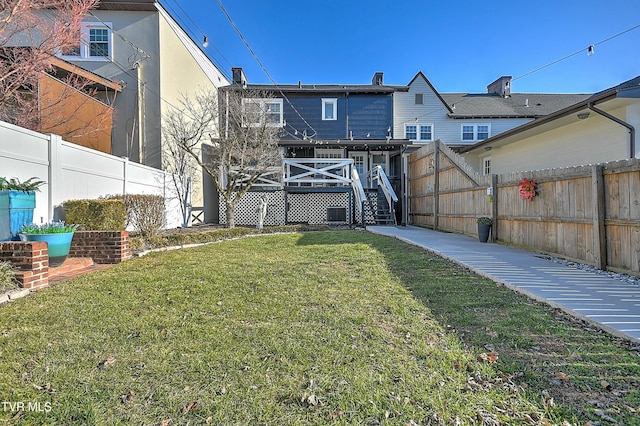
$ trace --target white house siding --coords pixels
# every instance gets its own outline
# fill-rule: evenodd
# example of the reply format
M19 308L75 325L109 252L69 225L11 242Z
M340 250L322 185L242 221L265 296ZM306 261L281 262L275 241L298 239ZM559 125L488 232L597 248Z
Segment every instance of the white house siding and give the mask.
M620 125L591 111L590 117L585 120L574 121L569 124L532 136L524 138L504 146L495 146L492 150L472 155L465 155L466 160L480 172L482 168L482 159L490 154L491 159L491 173L499 174L518 171L565 167L600 163L619 160L628 158L629 150L629 138L627 129ZM618 110L612 113L617 116L625 115L623 110Z
M405 137L404 128L405 124L431 124L434 126L433 131L433 138L445 141L444 135L447 133L446 129L447 116L448 110L441 100L424 79L419 75L409 87L409 92L395 92L393 96L394 120L393 137L397 139L402 139ZM419 93L423 94L423 105L415 105L415 94Z
M449 112L447 107L422 76L418 75L409 87L409 92L395 92L394 97L394 137L400 139L405 137L404 128L405 124L413 124L418 125L433 124L433 139L439 139L444 143L451 146L472 145L479 141L462 141L462 126L467 124L484 125L490 125L490 137L530 121L526 118L518 118L466 119L454 119L448 116ZM423 105L415 105L415 96L418 92L423 94Z
M632 104L627 107L626 114L626 121L635 127L636 132L635 153L634 153L636 158L640 158L640 143L637 136L640 132L640 104Z

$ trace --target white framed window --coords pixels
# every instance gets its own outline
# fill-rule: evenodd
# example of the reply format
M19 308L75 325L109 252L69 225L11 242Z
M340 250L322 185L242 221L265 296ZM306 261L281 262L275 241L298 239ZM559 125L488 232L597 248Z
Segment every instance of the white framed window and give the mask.
M87 60L100 61L111 60L113 52L113 36L111 28L111 23L86 22L81 24L80 33L80 38L77 45L67 50L62 52L60 56L65 59L72 60Z
M462 141L481 141L490 138L490 124L465 124L461 126L461 137Z
M427 125L419 125L420 129L419 140L424 141L432 141L433 139L433 126L429 124Z
M405 125L405 138L413 141L422 142L428 142L433 141L433 124L413 124L409 125Z
M482 158L482 166L483 174L486 175L490 175L491 173L491 157L489 156Z
M322 120L337 120L337 98L322 98Z
M405 125L405 139L414 140L418 139L417 138L417 125Z
M271 127L283 127L283 99L279 98L271 98L267 99L263 98L242 98L242 104L244 109L243 114L243 118L244 124L252 127L256 127L264 123Z

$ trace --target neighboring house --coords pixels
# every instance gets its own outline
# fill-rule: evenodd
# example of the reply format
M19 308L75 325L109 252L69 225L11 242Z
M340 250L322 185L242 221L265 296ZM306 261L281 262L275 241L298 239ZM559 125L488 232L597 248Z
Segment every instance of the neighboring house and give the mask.
M169 109L179 107L183 95L193 95L198 92L215 90L230 83L227 79L161 4L154 0L104 0L84 18L78 48L64 53L61 58L112 81L117 81L125 89L116 97L111 146L111 154L126 157L133 161L157 168L167 167L163 152L162 135L163 116ZM201 195L194 193L194 204L202 204Z
M262 102L262 107L271 113L274 122L283 129L279 145L285 162L283 180L279 186L284 192L286 211L278 213L279 222L323 223L328 222L347 223L354 218L349 214L360 214L349 207L349 203L355 203L357 209L359 201L354 201L349 194L353 193L351 168L356 171L364 189L370 188L374 199L381 185L376 175L370 179L369 172L382 170L387 177L391 188L398 194L402 194L403 156L410 141L393 139L393 97L397 88L383 85L383 73L375 73L371 84L355 85L319 85L298 83L293 85L264 85L248 84L242 68L233 68L233 84L221 90L265 92L272 96L263 100L247 100L253 103ZM389 211L372 211L368 213L372 221L393 221ZM305 198L299 202L307 207L295 207L291 200ZM400 204L386 207L396 211L399 218ZM255 205L249 215L253 221ZM241 215L237 223L243 224ZM220 216L219 221L224 223L224 218ZM348 194L339 196L335 193Z
M463 148L459 151L473 167L485 174L493 173L499 174L517 171L556 168L584 165L627 159L640 156L640 149L635 141L635 131L640 125L640 76L618 85L594 94L546 116L537 118L532 121L468 147Z
M122 88L119 84L101 77L58 58L52 57L53 73L43 73L39 80L38 97L38 102L40 114L40 125L42 133L51 133L62 135L67 141L106 153L111 153L112 126L113 120L113 105L118 93L122 93ZM83 79L82 91L70 86L66 83L69 79L76 80Z
M407 86L397 88L394 98L394 136L399 139L406 138L417 144L424 144L439 139L455 151L491 137L528 122L538 117L545 116L587 97L589 95L556 94L511 93L511 76L503 76L488 85L486 93L439 93L422 72L418 72Z

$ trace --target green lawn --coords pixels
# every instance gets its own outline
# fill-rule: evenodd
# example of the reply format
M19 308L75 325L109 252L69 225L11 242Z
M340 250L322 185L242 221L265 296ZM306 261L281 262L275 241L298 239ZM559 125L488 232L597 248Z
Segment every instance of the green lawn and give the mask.
M568 321L564 316L403 242L358 231L335 231L252 237L195 248L152 254L54 286L0 308L0 424L142 424L147 425L212 424L322 425L327 424L444 424L583 424L609 416L624 424L638 424L640 405L638 352L623 343Z

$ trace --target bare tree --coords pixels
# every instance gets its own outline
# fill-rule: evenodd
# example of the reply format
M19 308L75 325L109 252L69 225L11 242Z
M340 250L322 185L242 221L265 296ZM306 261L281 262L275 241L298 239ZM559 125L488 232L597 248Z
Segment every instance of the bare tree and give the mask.
M41 79L44 73L52 74L55 69L51 60L52 56L73 52L80 44L80 28L82 20L90 10L97 5L98 0L0 0L0 119L38 131L47 131L41 128L43 114L50 116L44 121L59 126L60 122L73 115L71 113L61 114L59 110L68 109L68 105L63 102L52 102L51 96L43 106L38 92ZM76 76L68 76L61 79L71 90L78 90L91 96L90 81ZM77 135L80 129L75 129L73 134ZM67 95L59 98L66 99Z
M176 144L193 158L212 180L225 201L225 208L228 228L235 228L235 213L236 207L243 195L265 174L272 171L272 167L280 165L282 160L278 145L281 128L279 121L280 113L269 109L271 95L265 92L249 90L225 90L219 98L214 92L198 94L193 101L186 96L181 103L182 111L173 111L166 116L165 135L168 143Z
M176 110L167 114L169 125L165 123L162 128L163 136L167 142L163 144L163 169L170 173L171 185L174 192L174 199L177 198L180 204L182 220L182 227L188 227L191 211L191 194L194 188L196 179L196 174L200 167L192 156L185 150L181 148L181 144L176 142L188 138L185 127L175 126L179 114Z

